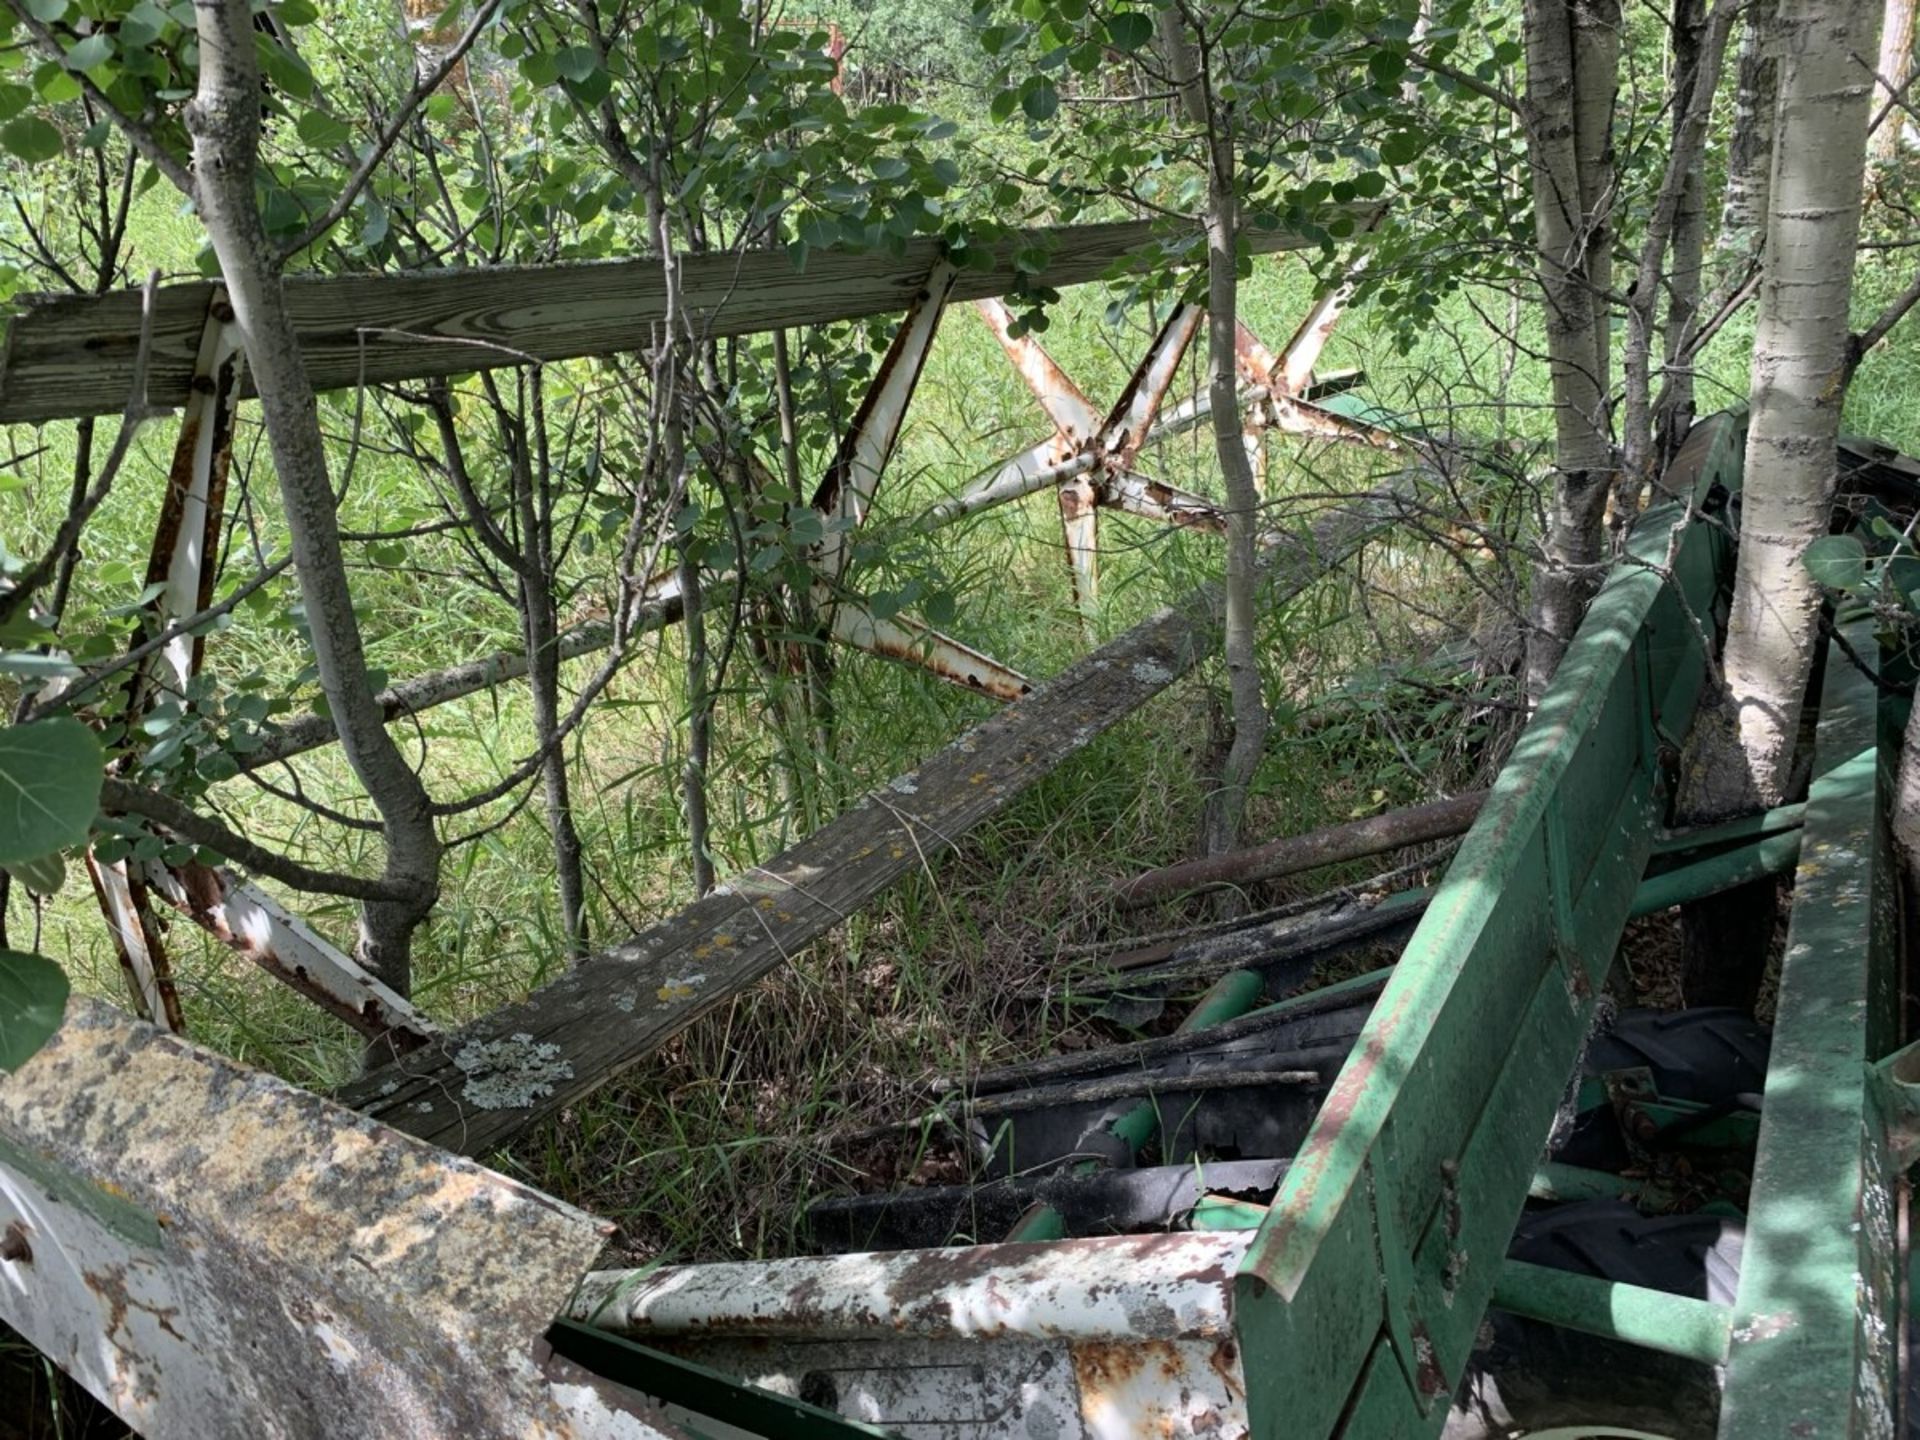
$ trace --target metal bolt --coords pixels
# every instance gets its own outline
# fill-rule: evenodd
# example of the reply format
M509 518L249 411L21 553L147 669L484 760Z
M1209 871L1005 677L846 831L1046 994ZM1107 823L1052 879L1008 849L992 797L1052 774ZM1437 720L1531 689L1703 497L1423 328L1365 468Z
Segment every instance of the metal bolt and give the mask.
M8 1227L4 1235L0 1237L0 1262L26 1264L31 1262L32 1254L24 1227L17 1221Z

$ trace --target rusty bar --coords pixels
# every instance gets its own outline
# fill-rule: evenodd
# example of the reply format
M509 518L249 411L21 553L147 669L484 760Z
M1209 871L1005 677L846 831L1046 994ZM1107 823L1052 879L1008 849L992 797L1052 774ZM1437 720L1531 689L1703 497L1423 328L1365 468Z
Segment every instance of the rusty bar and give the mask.
M1162 326L1110 414L1100 436L1101 446L1111 465L1130 465L1147 437L1152 422L1206 313L1198 305L1184 304L1177 307Z
M1015 317L999 298L977 300L976 309L1056 429L1057 458L1064 458L1092 440L1100 427L1100 416L1082 390L1030 334L1012 335L1011 330Z
M864 520L899 435L908 407L926 361L956 275L954 267L943 259L933 267L882 361L878 371L813 498L813 508L829 521L839 520L856 526ZM837 583L845 569L850 546L845 530L831 525L812 558L813 569L829 584Z
M590 1273L566 1311L583 1323L644 1339L693 1334L852 1340L913 1335L933 1337L995 1333L1050 1339L1138 1341L1159 1338L1223 1338L1232 1335L1231 1278L1250 1244L1249 1236L1175 1232L1156 1235L1097 1237L1044 1245L1003 1243L934 1250L803 1257Z
M1247 1234L1173 1233L668 1268L647 1272L604 1272L588 1277L572 1316L782 1394L817 1394L841 1411L900 1434L940 1436L1049 1436L1059 1440L1106 1440L1138 1435L1245 1435L1245 1379L1231 1311L1229 1278L1248 1244Z
M175 868L153 862L144 868L143 879L164 901L226 945L370 1039L385 1039L400 1054L426 1043L440 1030L405 999L325 940L265 892L243 882L230 871L193 863Z
M177 436L145 575L146 587L161 587L146 610L156 630L203 607L211 597L213 576L207 560L217 544L243 356L225 290L216 286L209 296L197 348L189 394ZM147 903L143 881L124 862L100 863L89 848L86 863L101 910L115 944L136 1010L142 1017L177 1033L185 1027L164 942ZM201 639L182 634L134 669L126 684L128 717L138 719L161 693L181 696L200 662Z
M1099 583L1099 538L1098 493L1086 476L1077 476L1060 484L1055 493L1062 523L1063 542L1072 580L1076 605L1086 614L1097 607Z
M1002 701L1014 701L1033 689L1032 681L991 657L906 616L881 619L861 600L844 596L834 604L830 631L836 640L869 653L922 668L946 681Z
M1056 444L1051 438L1026 449L976 478L958 494L928 508L914 522L916 529L932 530L956 520L1038 492L1084 474L1096 467L1097 456L1084 450L1060 462L1051 458Z
M1224 534L1227 514L1216 502L1133 471L1121 471L1107 477L1101 495L1102 503L1108 507L1180 528L1198 529L1217 534Z
M143 1019L169 1030L179 1031L179 1006L171 974L157 936L148 930L135 894L135 883L124 862L102 863L89 847L84 858L89 878L114 945L135 1011Z

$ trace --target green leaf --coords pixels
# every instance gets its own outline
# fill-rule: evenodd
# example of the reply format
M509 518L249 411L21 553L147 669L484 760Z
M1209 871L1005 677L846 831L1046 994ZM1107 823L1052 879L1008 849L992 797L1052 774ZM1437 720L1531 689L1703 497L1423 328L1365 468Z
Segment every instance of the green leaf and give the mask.
M63 716L0 729L0 865L29 860L85 841L97 809L103 773L103 754L92 732L76 718Z
M308 0L281 0L276 12L277 19L290 26L302 26L316 23L320 17L320 11Z
M43 680L77 677L82 671L64 656L57 654L43 654L33 651L0 651L0 674L13 675L32 680Z
M331 149L344 143L351 138L351 127L340 120L319 110L308 110L301 114L296 126L297 133L302 140L318 149Z
M1407 70L1407 59L1402 55L1389 49L1377 49L1369 56L1368 69L1373 80L1382 87L1390 86L1396 83Z
M1859 539L1850 534L1821 537L1808 546L1802 558L1808 570L1821 585L1838 590L1853 590L1862 587L1865 577L1865 550Z
M83 91L78 79L59 62L47 61L36 68L33 77L34 88L48 104L62 104L77 99Z
M26 0L26 8L36 19L49 24L56 23L64 19L69 8L68 0Z
M544 51L535 51L522 58L519 63L520 74L534 86L545 87L553 84L559 79L559 69L555 54Z
M364 216L360 239L362 245L369 249L376 247L386 238L389 228L389 211L369 194L363 204Z
M16 1070L41 1048L63 1022L69 990L68 978L58 965L42 956L0 949L0 1072Z
M118 31L118 39L124 51L130 52L144 49L158 40L170 22L164 12L148 0L140 0L121 21ZM285 6L280 13L284 19Z
M115 51L112 37L105 33L97 33L80 41L66 52L65 63L70 69L77 71L90 70L110 59Z
M1380 150L1381 159L1387 164L1401 166L1409 164L1418 157L1423 148L1420 138L1412 133L1401 132L1388 137L1382 144Z
M1043 77L1035 77L1023 89L1020 99L1021 106L1025 114L1034 122L1044 122L1052 118L1059 108L1060 99L1057 89L1051 80Z
M1145 45L1152 38L1153 22L1147 15L1136 12L1124 12L1112 15L1106 22L1109 43L1115 48L1124 51L1133 51Z
M63 153L64 143L61 135L51 124L36 116L21 116L0 127L0 147L30 164L38 164L52 159Z
M45 856L3 867L35 895L52 896L58 892L64 882L65 866L59 851Z
M590 46L568 46L557 52L554 59L558 73L565 78L576 82L586 80L598 66L597 57Z

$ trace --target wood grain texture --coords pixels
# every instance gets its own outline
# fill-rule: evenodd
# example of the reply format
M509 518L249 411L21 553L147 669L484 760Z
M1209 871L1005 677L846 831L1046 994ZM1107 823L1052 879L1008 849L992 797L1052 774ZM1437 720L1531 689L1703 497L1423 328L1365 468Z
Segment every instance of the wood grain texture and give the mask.
M664 282L655 260L633 260L428 272L293 277L286 282L288 301L313 383L320 390L468 372L536 359L550 361L636 350L664 315ZM921 239L897 255L814 252L799 272L783 252L755 251L683 257L684 303L695 324L716 335L741 334L905 311L940 254L939 241ZM120 413L127 401L140 325L141 292L129 289L102 297L27 297L0 353L0 424ZM962 270L950 299L964 302L1010 292L1016 282L1015 251L1034 244L1049 246L1051 261L1036 283L1057 288L1099 280L1114 262L1153 243L1158 228L1148 221L1040 229L988 247L992 264ZM156 297L148 400L161 407L184 404L213 284L198 282L162 287ZM1294 231L1248 231L1248 242L1256 254L1298 249L1317 243ZM1378 209L1355 207L1356 225Z
M483 1155L655 1051L668 1037L792 956L959 839L1192 668L1217 640L1221 601L1217 587L1207 586L1146 620L956 740L916 770L898 777L792 848L620 946L585 962L524 1000L348 1085L339 1098L390 1125L464 1154ZM1376 493L1335 512L1277 554L1268 572L1268 592L1278 600L1297 594L1398 513L1392 497Z

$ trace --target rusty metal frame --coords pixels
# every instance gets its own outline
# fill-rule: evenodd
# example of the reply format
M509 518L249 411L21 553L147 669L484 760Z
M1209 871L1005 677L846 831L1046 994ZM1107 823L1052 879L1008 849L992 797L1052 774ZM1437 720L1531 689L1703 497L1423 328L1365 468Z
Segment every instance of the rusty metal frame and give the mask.
M154 897L358 1031L405 1053L440 1032L412 1005L262 891L227 869L149 861L101 861L88 849L86 867L118 952L137 1014L173 1032L184 1030L184 1018L153 901ZM244 356L225 291L217 288L211 297L148 563L146 585L162 587L148 606L152 623L160 628L205 609L211 603ZM203 664L205 636L178 635L137 667L127 686L127 718L135 721L166 695L182 695Z
M1076 603L1086 613L1098 608L1099 511L1113 509L1178 527L1224 534L1227 516L1218 503L1139 473L1134 463L1145 444L1200 424L1211 411L1204 395L1181 405L1163 419L1159 413L1181 363L1207 316L1203 308L1186 302L1172 308L1114 404L1103 417L1080 387L998 298L976 300L975 308L1053 426L1053 434L978 476L960 495L931 507L919 520L924 529L1051 487L1055 491ZM1318 360L1360 273L1358 264L1341 283L1323 292L1280 354L1269 351L1243 322L1236 323L1236 363L1247 404L1242 423L1257 475L1265 475L1259 450L1268 431L1391 449L1400 441L1386 429L1353 419L1306 399Z

